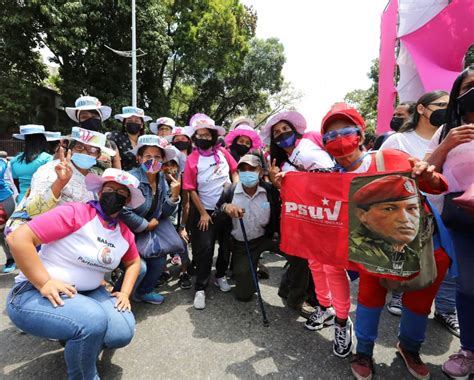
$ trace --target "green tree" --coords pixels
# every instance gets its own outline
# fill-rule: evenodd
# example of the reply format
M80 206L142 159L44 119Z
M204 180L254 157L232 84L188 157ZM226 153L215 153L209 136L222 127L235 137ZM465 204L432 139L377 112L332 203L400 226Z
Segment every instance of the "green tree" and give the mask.
M378 91L379 69L379 60L374 58L369 72L367 75L372 82L371 86L367 90L357 89L350 92L345 95L344 100L349 104L357 108L366 121L367 131L375 133L377 122L377 113Z
M154 116L170 115L185 124L195 112L206 112L220 123L246 109L256 112L267 107L269 96L280 91L283 80L281 72L285 60L283 47L276 39L260 40L255 38L257 16L253 10L242 5L239 0L137 0L137 46L147 53L138 59L138 105ZM61 93L65 105L71 105L77 96L84 94L94 95L117 111L131 101L131 60L117 55L105 47L121 50L129 50L131 45L131 17L130 0L18 0L6 10L2 26L6 30L15 26L15 19L29 20L32 27L25 31L20 40L13 31L7 38L14 43L29 47L23 52L30 63L38 60L38 48L48 47L53 55L52 61L59 66L59 78L55 78L54 83ZM22 57L7 52L8 58L15 65ZM40 83L44 78L39 69L32 69Z

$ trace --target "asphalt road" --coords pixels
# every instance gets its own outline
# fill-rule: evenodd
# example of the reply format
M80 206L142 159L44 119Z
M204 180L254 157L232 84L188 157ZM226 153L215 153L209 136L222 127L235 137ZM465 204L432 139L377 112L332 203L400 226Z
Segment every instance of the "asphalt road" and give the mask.
M176 278L162 289L166 299L163 305L134 304L134 311L137 321L136 335L130 345L123 349L104 351L99 362L99 373L102 379L260 379L351 379L349 359L339 359L332 354L332 329L328 328L318 332L311 332L303 328L304 320L285 306L277 294L277 290L284 262L280 257L266 256L263 260L270 270L271 278L260 282L270 327L263 327L257 302L241 303L235 300L232 293L223 293L213 286L209 287L206 310L196 311L192 306L194 291L178 289ZM7 293L13 282L14 274L0 275L0 300L2 307L0 318L0 379L65 379L65 367L62 347L57 343L20 333L10 322L4 308ZM397 330L399 319L383 311L375 353L376 379L411 379L402 361L396 354ZM422 350L423 358L430 368L432 379L446 379L439 368L449 355L459 348L459 341L430 318L425 345ZM355 304L351 309L351 315L354 320ZM0 263L4 263L4 255L0 252ZM354 296L357 286L355 282L352 291Z

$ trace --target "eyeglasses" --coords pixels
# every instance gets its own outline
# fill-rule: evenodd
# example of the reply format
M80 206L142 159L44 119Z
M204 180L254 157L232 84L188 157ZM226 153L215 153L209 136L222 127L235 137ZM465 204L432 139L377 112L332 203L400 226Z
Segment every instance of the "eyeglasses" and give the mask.
M130 195L130 193L128 189L120 188L116 189L112 187L108 186L104 186L102 189L102 192L107 193L112 193L114 192L126 198Z
M447 108L448 104L448 102L436 102L432 103L429 103L429 105L433 105L441 108Z
M323 144L325 144L329 141L333 140L338 137L341 136L347 136L356 134L360 134L360 129L356 126L349 126L351 127L346 127L341 129L328 132L323 135Z
M86 151L88 155L95 156L96 156L100 155L101 151L100 148L87 146L81 144L77 144L77 142L72 149L76 151L81 153L85 151Z
M210 134L197 134L194 136L198 139L210 140L212 139L212 135Z

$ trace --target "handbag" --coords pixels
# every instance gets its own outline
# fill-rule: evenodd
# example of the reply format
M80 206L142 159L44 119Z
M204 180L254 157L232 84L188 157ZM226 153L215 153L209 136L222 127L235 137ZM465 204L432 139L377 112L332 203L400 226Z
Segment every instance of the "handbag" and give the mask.
M460 204L454 199L463 195L463 192L456 192L454 193L449 193L445 195L443 208L442 215L442 219L444 223L447 228L452 228L457 230L466 231L470 231L474 230L474 215L470 213Z
M420 238L421 249L420 258L420 270L419 274L412 278L405 281L397 281L384 278L380 278L380 284L390 290L400 292L405 292L423 289L433 284L437 276L437 269L434 254L433 236L435 225L433 215L425 210L423 206L423 201L421 209ZM385 171L385 164L383 158L383 151L378 150L375 156L377 171ZM425 202L430 208L432 210L429 200L423 197Z
M139 253L142 258L153 258L162 257L172 253L182 254L185 250L184 245L174 226L168 218L159 219L159 225L153 230L140 233L136 235L136 243Z

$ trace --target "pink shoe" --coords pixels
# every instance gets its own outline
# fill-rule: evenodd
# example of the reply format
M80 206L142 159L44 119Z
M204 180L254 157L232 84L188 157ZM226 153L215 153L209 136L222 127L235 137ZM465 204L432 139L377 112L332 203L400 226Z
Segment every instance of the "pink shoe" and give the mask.
M469 379L470 374L474 374L474 352L466 350L461 349L458 353L451 355L448 360L443 364L442 369L445 374L450 377L454 379Z

